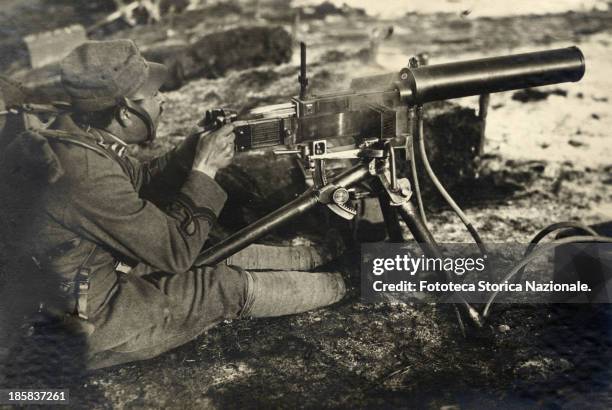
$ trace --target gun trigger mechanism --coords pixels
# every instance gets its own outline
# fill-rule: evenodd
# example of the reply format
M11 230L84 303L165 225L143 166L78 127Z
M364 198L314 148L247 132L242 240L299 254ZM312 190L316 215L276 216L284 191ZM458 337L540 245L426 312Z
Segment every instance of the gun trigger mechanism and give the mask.
M207 110L204 117L197 125L201 127L206 131L210 131L218 129L225 125L234 121L237 119L237 113L236 111L224 108L219 108L215 109Z

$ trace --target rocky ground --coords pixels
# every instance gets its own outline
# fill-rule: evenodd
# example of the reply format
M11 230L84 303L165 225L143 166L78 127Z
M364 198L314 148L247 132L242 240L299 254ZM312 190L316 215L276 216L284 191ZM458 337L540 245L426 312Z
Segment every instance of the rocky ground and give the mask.
M291 317L226 322L190 343L153 360L97 371L74 382L70 392L75 407L185 408L354 407L480 408L487 407L608 408L612 403L611 369L612 317L607 307L563 307L546 305L497 305L483 329L468 328L467 337L462 337L451 309L443 305L365 304L359 302L358 254L350 251L332 267L344 271L353 287L347 297L337 306ZM612 66L611 13L600 12L469 20L454 15L410 16L393 21L331 19L325 23L303 22L297 34L312 39L312 86L324 89L343 87L354 76L397 70L412 53L429 51L431 63L578 44L586 56L587 73L581 82L542 88L543 96L508 92L492 96L487 128L487 141L478 179L455 193L484 239L491 242L527 242L541 228L556 221L575 220L590 224L612 219L612 147L610 143L612 80L607 74ZM161 138L155 147L136 153L146 158L179 140L208 107L221 105L247 108L284 101L296 92L294 64L231 72L226 78L197 80L168 95L167 115L160 129ZM470 241L467 233L453 213L438 204L429 206L429 225L439 242ZM394 24L395 36L382 45L376 64L364 64L357 51L367 46L367 33L372 27ZM469 107L477 106L476 98L459 101ZM514 187L502 193L495 188L501 185Z

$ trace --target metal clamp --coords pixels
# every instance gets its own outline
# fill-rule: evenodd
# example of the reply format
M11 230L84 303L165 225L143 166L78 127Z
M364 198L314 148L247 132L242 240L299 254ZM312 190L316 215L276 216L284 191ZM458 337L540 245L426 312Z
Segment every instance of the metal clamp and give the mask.
M378 179L380 180L381 184L389 196L389 202L391 206L400 206L406 203L408 203L412 195L411 185L407 178L398 178L395 183L397 185L394 189L391 178L391 173L386 169L381 172L377 172Z

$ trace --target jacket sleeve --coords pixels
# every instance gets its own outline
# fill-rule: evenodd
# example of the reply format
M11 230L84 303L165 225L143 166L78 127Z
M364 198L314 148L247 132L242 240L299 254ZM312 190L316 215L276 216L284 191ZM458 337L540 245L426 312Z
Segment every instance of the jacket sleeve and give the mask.
M85 175L71 177L66 183L67 205L63 218L66 225L77 233L117 252L161 270L175 273L184 272L190 268L201 250L210 230L226 199L226 194L213 179L202 173L195 171L189 173L176 196L164 212L151 202L141 198L134 188L129 178L117 163L93 153L86 152L88 163Z
M175 195L186 180L189 174L191 169L198 140L198 135L191 135L185 139L182 143L167 153L146 162L141 162L135 159L129 157L125 159L130 169L131 177L141 197L149 199L158 204L167 204L168 198Z

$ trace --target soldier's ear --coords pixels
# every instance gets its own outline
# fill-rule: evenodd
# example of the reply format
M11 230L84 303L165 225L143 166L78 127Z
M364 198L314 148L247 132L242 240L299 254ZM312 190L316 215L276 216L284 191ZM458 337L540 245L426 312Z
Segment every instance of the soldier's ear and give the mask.
M131 114L127 108L128 107L120 106L116 113L116 117L117 121L122 127L126 128L132 125Z

